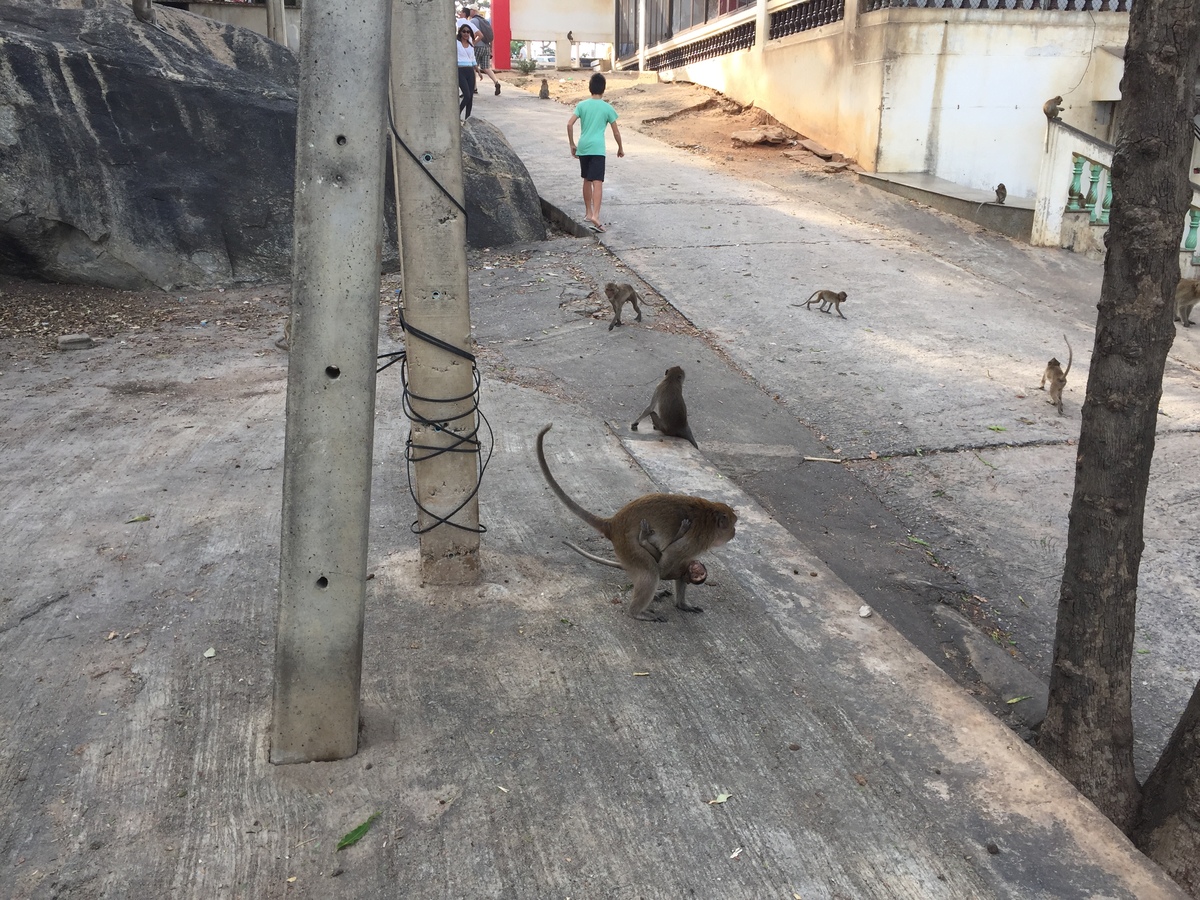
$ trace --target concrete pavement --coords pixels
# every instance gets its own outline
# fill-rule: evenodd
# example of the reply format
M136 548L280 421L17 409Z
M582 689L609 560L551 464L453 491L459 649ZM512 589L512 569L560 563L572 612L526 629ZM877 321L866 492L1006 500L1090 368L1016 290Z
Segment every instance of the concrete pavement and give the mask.
M13 896L671 898L1180 898L1173 885L1014 734L894 630L797 535L786 509L773 516L740 484L797 478L863 531L891 528L882 509L865 513L845 470L800 462L799 456L894 447L915 429L872 420L868 403L938 410L939 392L917 390L929 361L911 352L912 380L870 386L863 378L893 378L881 360L919 342L866 324L868 300L846 307L849 322L789 307L821 279L850 279L854 254L886 253L896 272L862 277L895 286L901 267L944 297L931 272L964 286L961 263L928 257L896 237L753 184L741 189L628 131L629 159L661 167L650 195L613 182L608 250L581 239L472 255L476 334L485 381L483 405L497 440L481 493L483 582L474 588L422 585L402 454L407 433L396 366L379 376L360 754L342 762L276 767L267 762L286 358L271 346L275 334L183 324L100 343L94 350L8 358L0 379L4 468L1 557L8 579L0 614L3 847ZM536 431L550 421L549 461L567 491L601 514L648 490L696 492L736 506L738 537L708 558L710 582L688 596L707 611L654 624L629 620L625 576L577 558L559 543L565 537L605 549L548 491L532 457ZM626 429L667 364L689 367L688 396L701 449ZM671 302L651 296L645 322L610 332L590 313L596 281L642 277ZM564 131L566 110L506 92L485 111L520 140L550 145ZM574 160L529 153L535 180L578 186ZM926 435L971 434L966 416L908 415ZM827 439L802 424L800 400L830 414ZM377 811L381 816L360 843L338 852L337 839ZM1002 269L1007 251L982 237L973 262ZM635 205L648 233L618 237ZM679 245L651 239L655 219L671 229ZM694 240L695 233L723 229L719 242ZM918 297L898 299L920 321Z
M1102 272L1100 265L1068 252L1031 247L847 179L763 171L768 183L732 178L717 161L646 138L625 123L626 158L616 159L610 142L604 201L604 246L684 315L738 369L779 402L778 415L810 425L823 446L817 454L855 458L854 471L963 582L990 618L1001 643L1017 649L1037 676L1047 681L1078 431ZM1200 628L1200 564L1194 551L1200 532L1192 463L1200 447L1200 331L1180 329L1168 363L1146 525L1135 677L1139 770L1147 775L1200 676L1196 643ZM502 129L527 164L544 199L583 219L577 164L569 155L563 121L570 108L514 91L477 112ZM1059 417L1036 388L1047 359L1067 360L1067 340L1075 356L1065 396L1067 417ZM705 447L748 443L744 432L719 427L726 410L708 408L694 385L688 401L714 420ZM846 322L798 307L813 290L847 290Z

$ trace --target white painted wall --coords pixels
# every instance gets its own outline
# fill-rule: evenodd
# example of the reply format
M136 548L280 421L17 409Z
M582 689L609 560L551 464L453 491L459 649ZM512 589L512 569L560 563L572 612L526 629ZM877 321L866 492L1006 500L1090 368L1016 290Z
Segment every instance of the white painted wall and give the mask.
M188 11L226 24L242 27L266 36L267 30L266 5L260 5L196 2L190 2L187 7ZM286 46L296 52L299 48L299 33L301 17L301 7L284 7L284 18L286 37Z
M564 40L570 31L575 42L613 43L615 35L615 9L613 0L510 0L510 15L513 40Z
M788 126L852 158L869 171L929 173L967 187L988 190L1003 180L1011 197L1034 197L1047 134L1042 103L1059 93L1064 97L1063 121L1104 139L1111 137L1112 101L1117 100L1129 15L1106 12L889 8L858 15L858 0L847 0L845 20L778 40L760 40L754 48L681 68L674 77L713 87L743 103L752 101ZM759 10L751 8L701 29L687 32L653 51L685 44L737 22L754 19ZM775 0L761 0L769 9L789 4Z
M885 101L880 111L880 150L876 162L880 172L926 172L970 188L988 189L1003 180L1011 196L1033 198L1046 138L1046 120L1041 108L1048 97L1063 95L1063 121L1091 133L1107 134L1108 105L1096 103L1097 78L1090 70L1098 46L1125 41L1129 16L1118 13L1075 13L1044 11L888 10L883 15L892 21L868 27L883 29L886 60Z

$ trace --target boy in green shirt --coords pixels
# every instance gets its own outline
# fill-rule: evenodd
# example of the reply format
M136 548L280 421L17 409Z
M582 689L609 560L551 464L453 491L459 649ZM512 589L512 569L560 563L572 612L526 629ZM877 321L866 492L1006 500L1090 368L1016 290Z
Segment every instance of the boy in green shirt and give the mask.
M610 124L618 149L618 157L624 157L622 140L616 121L618 115L612 106L602 98L606 87L606 80L602 74L594 73L589 80L590 98L577 104L567 126L568 137L572 153L579 161L583 186L582 190L585 207L585 220L593 231L601 232L605 231L600 219L600 211L605 170L605 126ZM577 147L574 136L574 125L577 120L581 123L580 136Z

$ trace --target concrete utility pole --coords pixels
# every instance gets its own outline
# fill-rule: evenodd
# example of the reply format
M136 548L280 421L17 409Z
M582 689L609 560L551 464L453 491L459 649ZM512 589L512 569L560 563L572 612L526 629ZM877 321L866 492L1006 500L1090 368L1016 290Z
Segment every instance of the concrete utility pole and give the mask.
M285 17L284 10L284 0L266 0L267 30L267 37L274 42L287 46Z
M295 244L286 427L279 614L276 647L271 759L274 764L339 759L354 755L357 745L372 454L384 186L386 87L390 0L306 0L301 39L294 220Z
M462 163L453 21L454 0L406 0L394 4L392 19L391 97L394 125L415 159L393 142L402 266L405 318L411 326L465 351L471 350L466 241ZM479 455L474 446L461 441L477 429L473 403L474 379L471 361L432 345L410 333L405 336L410 392L415 413L428 421L411 423L411 438L416 458L426 457L414 465L420 536L422 577L430 583L469 584L479 579L478 497L472 495L478 482ZM467 452L437 453L427 448L457 447ZM461 397L456 402L428 402ZM437 522L444 518L463 527Z

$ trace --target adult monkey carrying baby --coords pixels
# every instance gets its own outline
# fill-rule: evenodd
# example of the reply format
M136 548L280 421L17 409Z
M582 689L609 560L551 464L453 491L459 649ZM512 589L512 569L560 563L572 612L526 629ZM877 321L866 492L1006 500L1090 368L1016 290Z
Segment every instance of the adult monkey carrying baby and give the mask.
M659 579L672 579L675 583L675 607L685 612L701 612L701 608L689 605L684 597L687 585L696 581L703 569L697 569L696 557L710 549L724 544L734 537L737 515L729 505L689 495L655 493L642 496L624 505L610 519L591 514L565 493L551 474L544 453L544 437L552 426L547 425L538 433L536 450L542 473L554 493L572 512L611 541L618 563L633 580L633 592L628 612L632 618L647 621L666 621L661 617L647 613ZM656 539L670 541L662 546L652 542ZM658 551L658 560L648 544Z

